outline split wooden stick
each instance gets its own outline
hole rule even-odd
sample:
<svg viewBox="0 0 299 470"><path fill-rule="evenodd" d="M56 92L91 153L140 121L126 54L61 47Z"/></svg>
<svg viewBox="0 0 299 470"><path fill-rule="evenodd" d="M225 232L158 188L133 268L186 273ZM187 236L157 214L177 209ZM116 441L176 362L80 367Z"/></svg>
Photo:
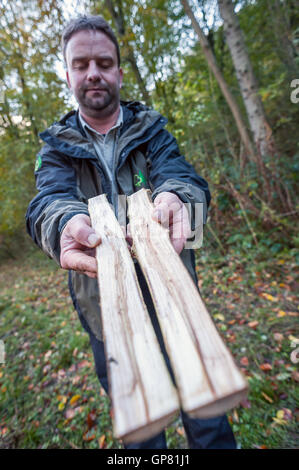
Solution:
<svg viewBox="0 0 299 470"><path fill-rule="evenodd" d="M88 205L93 228L102 239L102 243L96 248L96 256L98 267L98 279L100 295L100 301L110 392L113 410L113 425L115 437L120 438L126 443L146 440L161 431L173 418L179 408L179 400L165 363L140 290L134 265L123 232L104 194L88 200Z"/></svg>
<svg viewBox="0 0 299 470"><path fill-rule="evenodd" d="M231 355L220 336L202 300L196 287L183 263L170 242L168 230L152 219L152 214L154 207L151 202L149 190L142 189L128 197L130 226L133 243L133 247L148 284L155 307L166 347L174 373L182 407L187 413L194 417L205 418L221 415L231 408L237 406L247 393L247 382L235 364Z"/></svg>

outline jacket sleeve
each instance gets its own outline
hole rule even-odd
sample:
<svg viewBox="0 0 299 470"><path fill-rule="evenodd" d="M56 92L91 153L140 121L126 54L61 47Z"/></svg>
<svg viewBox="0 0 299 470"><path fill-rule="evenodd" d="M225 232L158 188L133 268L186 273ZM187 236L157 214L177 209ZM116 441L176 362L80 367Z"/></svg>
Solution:
<svg viewBox="0 0 299 470"><path fill-rule="evenodd" d="M60 153L51 149L49 145L46 144L37 157L38 168L35 173L36 185L38 193L30 203L26 215L26 221L27 231L37 245L51 258L60 264L60 234L68 220L75 215L79 213L89 214L86 203L80 201L80 197L77 193L76 175L75 171L68 160Z"/></svg>
<svg viewBox="0 0 299 470"><path fill-rule="evenodd" d="M192 231L196 231L200 225L205 224L207 219L207 211L210 203L211 197L208 184L203 178L198 175L192 165L181 155L175 138L163 128L150 143L147 150L150 169L149 179L153 189L152 200L160 193L166 191L175 193L183 202L188 204L188 208L191 222L191 227ZM202 217L198 216L198 213L202 213Z"/></svg>

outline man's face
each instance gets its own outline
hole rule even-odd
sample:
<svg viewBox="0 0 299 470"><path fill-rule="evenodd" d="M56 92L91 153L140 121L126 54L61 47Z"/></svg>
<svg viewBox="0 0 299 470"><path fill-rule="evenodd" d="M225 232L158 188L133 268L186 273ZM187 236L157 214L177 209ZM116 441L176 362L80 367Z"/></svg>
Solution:
<svg viewBox="0 0 299 470"><path fill-rule="evenodd" d="M67 82L75 97L83 114L92 117L106 117L116 111L119 105L119 92L122 82L122 78L123 74L122 69L118 67L116 48L113 42L103 32L86 30L75 33L68 42L66 50L67 74Z"/></svg>

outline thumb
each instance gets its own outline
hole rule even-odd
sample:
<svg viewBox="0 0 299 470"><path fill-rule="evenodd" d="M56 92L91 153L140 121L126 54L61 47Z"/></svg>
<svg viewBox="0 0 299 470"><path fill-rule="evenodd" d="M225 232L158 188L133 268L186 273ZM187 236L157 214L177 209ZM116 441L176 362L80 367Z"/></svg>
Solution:
<svg viewBox="0 0 299 470"><path fill-rule="evenodd" d="M92 248L96 246L101 242L101 238L97 235L95 231L91 226L91 222L89 216L82 214L80 214L75 216L70 220L65 228L69 235L75 240L81 244Z"/></svg>

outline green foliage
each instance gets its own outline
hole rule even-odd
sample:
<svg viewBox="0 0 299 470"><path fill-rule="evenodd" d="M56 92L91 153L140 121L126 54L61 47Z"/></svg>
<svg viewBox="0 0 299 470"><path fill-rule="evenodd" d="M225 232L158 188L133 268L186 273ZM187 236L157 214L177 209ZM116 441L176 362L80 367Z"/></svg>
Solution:
<svg viewBox="0 0 299 470"><path fill-rule="evenodd" d="M257 162L249 161L244 153L233 117L218 85L208 66L200 45L179 0L167 2L160 0L136 2L130 0L112 1L118 20L122 20L123 30L119 30L106 1L85 0L86 11L103 14L117 32L121 46L122 64L125 74L122 98L144 100L146 88L153 106L168 118L168 128L178 140L181 150L200 174L208 180L212 192L211 221L225 219L232 229L242 226L241 234L252 241L254 230L267 232L272 227L288 230L292 234L295 229L293 218L297 212L294 189L298 175L296 130L298 126L298 105L290 102L290 78L299 58L292 59L292 51L296 50L298 14L293 0L282 2L264 0L239 2L240 9L238 15L253 68L259 82L259 92L277 144L275 155L264 159L264 174ZM61 58L59 42L65 19L64 0L49 0L45 2L34 0L7 2L3 0L0 4L0 75L5 91L4 102L0 104L0 179L0 200L1 204L0 239L2 248L11 253L13 244L24 236L24 216L28 202L35 192L33 170L36 154L41 145L38 133L62 115L70 106L66 85L57 75L57 65ZM237 80L220 21L216 1L202 0L193 4L193 8L207 37L220 69L246 120L246 115ZM221 243L231 242L231 233L227 238L221 234ZM217 221L215 233L219 235L220 225ZM289 43L288 53L282 53ZM272 194L272 202L266 198Z"/></svg>
<svg viewBox="0 0 299 470"><path fill-rule="evenodd" d="M66 98L62 81L55 72L57 53L62 24L62 12L63 2L59 0L42 2L35 0L10 2L0 2L0 38L1 42L0 55L1 89L4 93L4 98L0 104L0 176L1 180L0 191L1 216L0 223L0 238L2 251L11 252L24 236L24 218L27 206L35 192L33 171L37 152L42 144L38 135L46 126L59 117L66 107Z"/></svg>

